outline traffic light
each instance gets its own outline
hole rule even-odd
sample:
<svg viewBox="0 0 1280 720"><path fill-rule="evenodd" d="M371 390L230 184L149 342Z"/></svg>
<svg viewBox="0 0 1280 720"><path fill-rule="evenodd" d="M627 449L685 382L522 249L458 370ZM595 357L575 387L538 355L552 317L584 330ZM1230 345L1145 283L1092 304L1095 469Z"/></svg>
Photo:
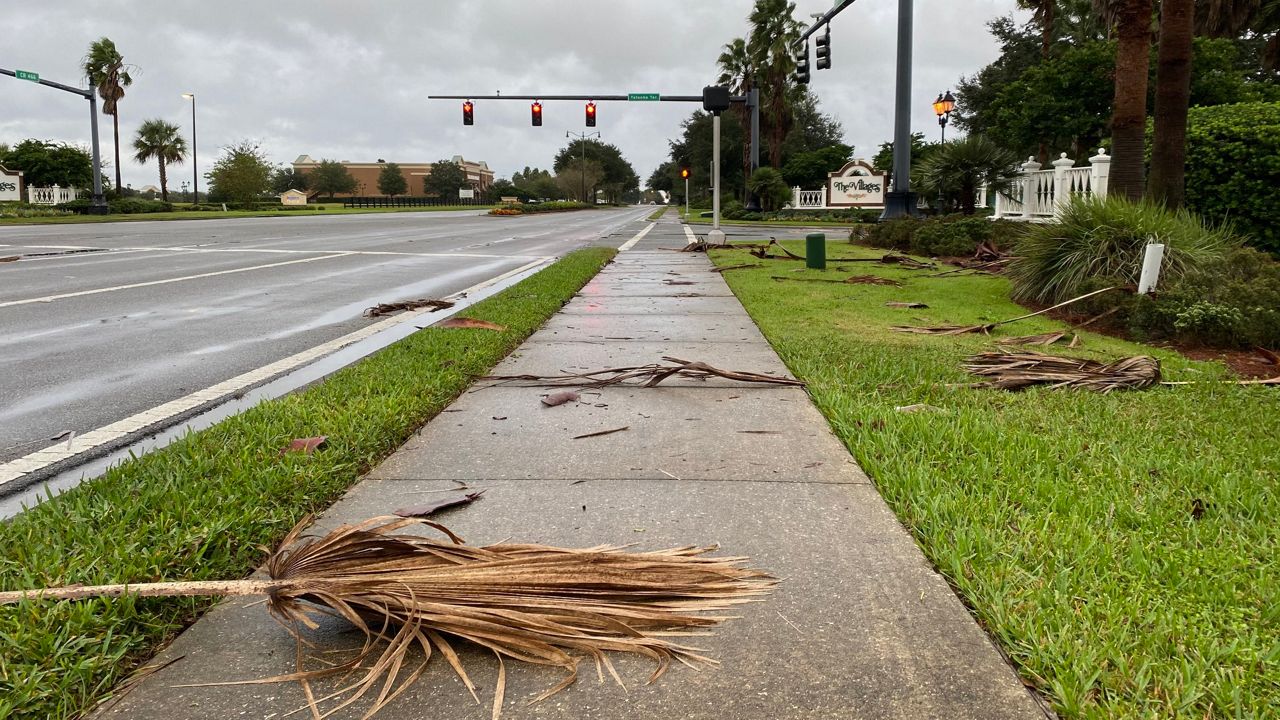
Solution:
<svg viewBox="0 0 1280 720"><path fill-rule="evenodd" d="M463 111L463 124L469 126L474 125L474 112L473 114L474 107L472 102L468 100L464 102L462 107Z"/></svg>
<svg viewBox="0 0 1280 720"><path fill-rule="evenodd" d="M797 48L795 58L795 66L794 81L800 85L806 85L810 83L809 48L807 40L801 47Z"/></svg>
<svg viewBox="0 0 1280 720"><path fill-rule="evenodd" d="M588 127L596 127L597 111L596 105L593 101L589 101L585 107L585 125Z"/></svg>
<svg viewBox="0 0 1280 720"><path fill-rule="evenodd" d="M690 171L688 167L683 167L680 171L680 175L682 179L686 179L687 180L690 176Z"/></svg>
<svg viewBox="0 0 1280 720"><path fill-rule="evenodd" d="M542 106L538 100L531 104L531 118L533 126L542 126L543 123Z"/></svg>
<svg viewBox="0 0 1280 720"><path fill-rule="evenodd" d="M818 70L830 69L831 65L830 52L830 28L828 24L824 35L816 39L816 66Z"/></svg>

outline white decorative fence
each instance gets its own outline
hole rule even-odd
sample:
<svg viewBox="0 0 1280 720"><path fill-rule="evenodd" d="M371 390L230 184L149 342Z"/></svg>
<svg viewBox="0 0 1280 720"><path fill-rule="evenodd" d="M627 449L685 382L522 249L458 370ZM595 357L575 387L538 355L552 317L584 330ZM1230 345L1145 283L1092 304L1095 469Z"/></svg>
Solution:
<svg viewBox="0 0 1280 720"><path fill-rule="evenodd" d="M823 209L827 207L826 202L826 189L812 190L803 190L798 186L793 188L793 200L791 206L797 209Z"/></svg>
<svg viewBox="0 0 1280 720"><path fill-rule="evenodd" d="M1020 166L1021 172L1007 193L996 193L993 218L1034 222L1052 221L1073 196L1106 197L1111 159L1102 148L1097 155L1090 158L1090 166L1075 167L1075 161L1064 152L1053 162L1051 170L1041 170L1042 165L1031 158Z"/></svg>
<svg viewBox="0 0 1280 720"><path fill-rule="evenodd" d="M78 198L79 189L72 187L62 188L55 184L51 187L28 187L28 203L39 205L54 205L69 202Z"/></svg>

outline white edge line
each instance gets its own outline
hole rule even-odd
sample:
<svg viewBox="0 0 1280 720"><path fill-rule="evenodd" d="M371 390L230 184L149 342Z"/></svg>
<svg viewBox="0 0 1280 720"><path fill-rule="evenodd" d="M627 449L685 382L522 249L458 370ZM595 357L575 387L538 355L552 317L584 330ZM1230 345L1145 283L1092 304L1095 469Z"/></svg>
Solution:
<svg viewBox="0 0 1280 720"><path fill-rule="evenodd" d="M414 321L434 311L430 308L424 308L388 318L351 333L211 386L75 437L75 450L63 441L0 465L0 487L30 474L111 443L204 405L221 399L302 366L398 324ZM462 298L554 260L554 256L546 256L452 294L446 298Z"/></svg>
<svg viewBox="0 0 1280 720"><path fill-rule="evenodd" d="M655 227L656 223L651 221L647 226L618 248L619 252L627 251L637 243Z"/></svg>
<svg viewBox="0 0 1280 720"><path fill-rule="evenodd" d="M696 234L692 231L688 225L684 225L683 227L688 243L686 244L693 244L697 242L697 238Z"/></svg>

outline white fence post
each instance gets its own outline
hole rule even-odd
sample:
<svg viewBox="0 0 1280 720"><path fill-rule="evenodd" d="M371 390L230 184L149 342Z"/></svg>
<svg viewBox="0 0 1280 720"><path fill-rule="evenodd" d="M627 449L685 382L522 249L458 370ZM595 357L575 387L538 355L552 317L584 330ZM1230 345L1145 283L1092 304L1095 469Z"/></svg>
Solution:
<svg viewBox="0 0 1280 720"><path fill-rule="evenodd" d="M1062 210L1070 201L1070 192L1068 188L1066 178L1067 170L1075 166L1075 160L1067 158L1067 153L1062 152L1059 159L1052 162L1054 177L1054 192L1053 217L1058 219Z"/></svg>
<svg viewBox="0 0 1280 720"><path fill-rule="evenodd" d="M1091 187L1094 198L1105 198L1108 193L1109 167L1111 160L1104 148L1099 148L1098 155L1090 158L1091 168Z"/></svg>
<svg viewBox="0 0 1280 720"><path fill-rule="evenodd" d="M798 186L793 186L793 195L792 208L799 208L801 201L801 188Z"/></svg>

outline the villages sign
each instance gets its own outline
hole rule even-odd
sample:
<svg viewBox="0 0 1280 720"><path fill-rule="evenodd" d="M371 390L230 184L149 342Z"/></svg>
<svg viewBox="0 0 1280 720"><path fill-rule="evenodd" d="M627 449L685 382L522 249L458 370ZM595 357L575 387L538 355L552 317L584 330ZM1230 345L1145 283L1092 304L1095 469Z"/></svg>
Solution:
<svg viewBox="0 0 1280 720"><path fill-rule="evenodd" d="M828 175L828 184L827 205L831 207L883 207L887 176L874 174L874 168L863 160L853 160L836 172Z"/></svg>
<svg viewBox="0 0 1280 720"><path fill-rule="evenodd" d="M0 202L20 202L22 199L23 172L19 171L10 171L0 164Z"/></svg>

